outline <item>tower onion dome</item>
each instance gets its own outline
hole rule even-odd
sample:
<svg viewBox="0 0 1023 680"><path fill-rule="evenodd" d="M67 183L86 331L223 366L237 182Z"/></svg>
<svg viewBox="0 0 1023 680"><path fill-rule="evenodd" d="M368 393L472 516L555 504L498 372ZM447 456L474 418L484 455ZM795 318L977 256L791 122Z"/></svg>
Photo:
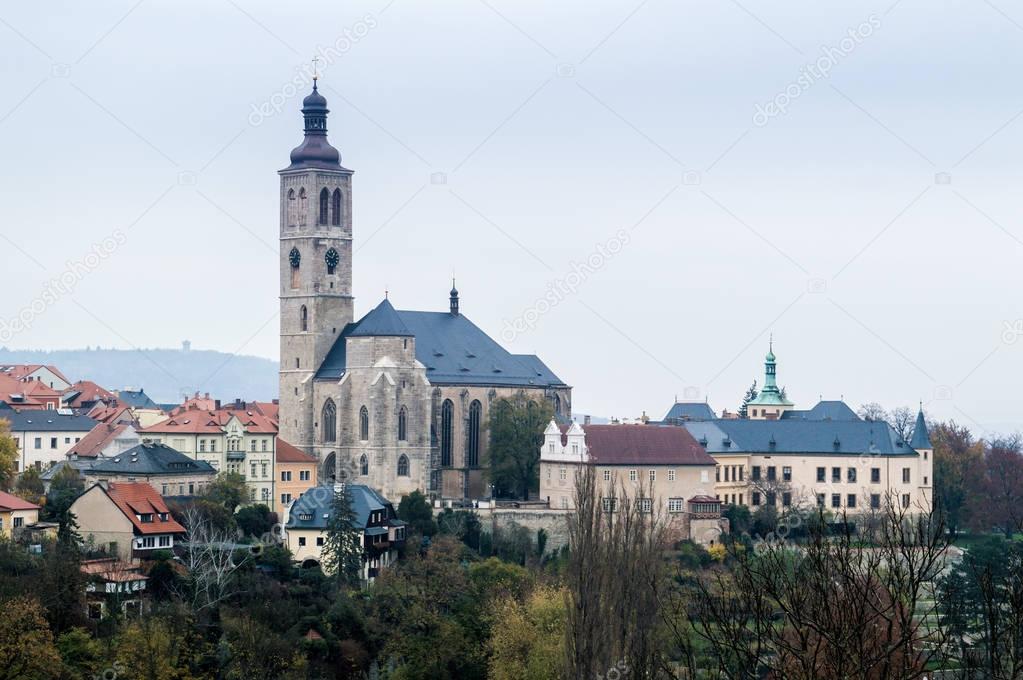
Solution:
<svg viewBox="0 0 1023 680"><path fill-rule="evenodd" d="M291 164L288 169L307 168L340 169L340 153L327 140L327 116L329 112L326 99L318 91L315 79L312 92L304 98L302 110L305 122L303 142L290 153Z"/></svg>

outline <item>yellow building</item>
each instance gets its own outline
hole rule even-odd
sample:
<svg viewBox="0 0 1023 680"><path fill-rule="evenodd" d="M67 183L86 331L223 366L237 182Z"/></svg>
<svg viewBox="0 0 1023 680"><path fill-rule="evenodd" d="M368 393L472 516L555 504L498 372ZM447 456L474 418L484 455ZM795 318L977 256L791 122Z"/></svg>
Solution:
<svg viewBox="0 0 1023 680"><path fill-rule="evenodd" d="M38 521L38 516L40 507L21 498L5 492L0 492L0 535L9 539L14 537L16 531L34 524Z"/></svg>

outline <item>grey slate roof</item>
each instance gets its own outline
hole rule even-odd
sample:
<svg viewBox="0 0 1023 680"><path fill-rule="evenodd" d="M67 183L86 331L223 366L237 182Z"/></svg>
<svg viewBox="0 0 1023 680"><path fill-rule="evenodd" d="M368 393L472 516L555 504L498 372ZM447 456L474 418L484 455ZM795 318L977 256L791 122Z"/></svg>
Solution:
<svg viewBox="0 0 1023 680"><path fill-rule="evenodd" d="M808 410L791 410L782 414L781 419L824 420L835 420L852 421L861 420L849 406L842 401L836 400L821 400L812 408Z"/></svg>
<svg viewBox="0 0 1023 680"><path fill-rule="evenodd" d="M358 322L345 327L316 373L316 379L340 379L345 369L346 337L373 336L373 331L379 328L390 331L385 335L395 335L396 320L415 338L416 358L427 367L427 377L433 384L465 384L507 386L567 386L536 355L514 355L507 351L463 315L446 312L430 312L395 310L387 300ZM385 304L394 314L393 318L386 309L377 314Z"/></svg>
<svg viewBox="0 0 1023 680"><path fill-rule="evenodd" d="M722 419L709 423L685 423L684 425L699 442L706 437L709 453L737 452L782 454L830 454L847 456L851 454L900 455L912 456L917 454L913 447L902 439L887 423L856 420L774 420ZM732 444L729 448L722 445L723 438L731 439ZM716 427L720 433L710 429L708 425Z"/></svg>
<svg viewBox="0 0 1023 680"><path fill-rule="evenodd" d="M665 416L663 420L669 422L675 420L714 420L716 416L712 408L706 402L676 402Z"/></svg>
<svg viewBox="0 0 1023 680"><path fill-rule="evenodd" d="M918 413L910 444L914 449L933 449L922 410L922 408Z"/></svg>
<svg viewBox="0 0 1023 680"><path fill-rule="evenodd" d="M63 415L54 410L37 409L17 411L13 409L9 410L3 409L0 413L0 418L10 421L11 432L89 432L97 425L96 421L84 415L75 414L71 415Z"/></svg>
<svg viewBox="0 0 1023 680"><path fill-rule="evenodd" d="M298 529L325 530L332 510L334 491L332 486L321 485L307 491L294 502L290 509L286 529ZM389 513L393 518L393 505L375 490L365 485L347 484L351 497L352 509L355 516L355 529L364 529L369 521L370 512L389 509ZM403 524L402 522L392 519L391 524ZM309 515L308 519L302 518Z"/></svg>
<svg viewBox="0 0 1023 680"><path fill-rule="evenodd" d="M144 389L140 389L136 391L122 390L116 393L118 400L124 404L133 408L154 409L160 408L149 396L144 393Z"/></svg>
<svg viewBox="0 0 1023 680"><path fill-rule="evenodd" d="M164 444L144 443L135 446L112 458L100 458L90 467L82 471L87 475L100 474L167 475L216 473L208 462L194 459Z"/></svg>
<svg viewBox="0 0 1023 680"><path fill-rule="evenodd" d="M386 336L411 337L412 334L399 317L398 313L386 297L380 304L360 320L356 327L348 336L353 337L377 337Z"/></svg>

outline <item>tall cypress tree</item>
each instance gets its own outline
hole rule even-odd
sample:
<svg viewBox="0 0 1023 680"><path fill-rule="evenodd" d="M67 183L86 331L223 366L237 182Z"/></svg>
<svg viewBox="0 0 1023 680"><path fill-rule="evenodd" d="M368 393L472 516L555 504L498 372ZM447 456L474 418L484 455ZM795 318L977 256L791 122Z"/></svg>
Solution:
<svg viewBox="0 0 1023 680"><path fill-rule="evenodd" d="M340 584L358 585L361 576L363 549L361 543L361 533L356 525L357 519L352 507L351 494L348 485L344 484L334 492L324 543L321 555L325 570L335 576Z"/></svg>

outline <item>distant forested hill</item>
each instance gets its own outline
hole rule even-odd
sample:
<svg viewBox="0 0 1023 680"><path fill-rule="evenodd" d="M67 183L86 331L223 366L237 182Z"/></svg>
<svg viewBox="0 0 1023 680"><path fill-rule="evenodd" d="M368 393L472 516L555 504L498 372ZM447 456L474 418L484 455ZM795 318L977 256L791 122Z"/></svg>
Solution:
<svg viewBox="0 0 1023 680"><path fill-rule="evenodd" d="M70 380L88 379L112 391L126 387L141 388L157 403L179 403L183 394L191 394L198 391L226 401L241 398L249 400L269 400L278 396L278 363L265 358L228 354L216 351L169 349L124 350L94 349L42 351L0 349L0 364L53 364Z"/></svg>

